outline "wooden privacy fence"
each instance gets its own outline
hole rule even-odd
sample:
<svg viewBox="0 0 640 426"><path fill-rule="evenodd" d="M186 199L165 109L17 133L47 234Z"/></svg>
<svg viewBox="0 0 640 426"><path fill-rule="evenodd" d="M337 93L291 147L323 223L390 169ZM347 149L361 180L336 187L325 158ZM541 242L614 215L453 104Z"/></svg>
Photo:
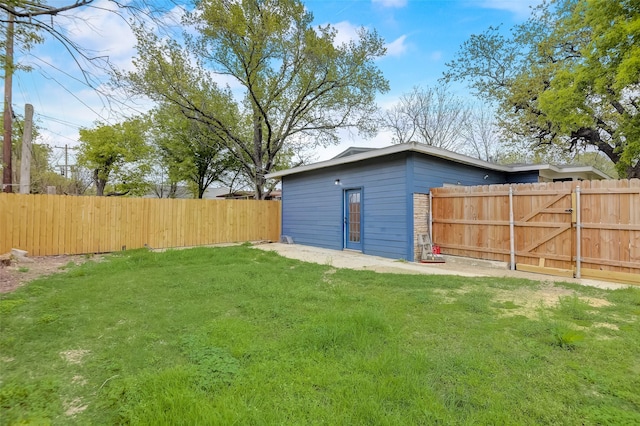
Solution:
<svg viewBox="0 0 640 426"><path fill-rule="evenodd" d="M280 233L280 201L159 199L41 195L0 194L0 254L8 252L12 247L28 251L30 255L76 254L110 252L147 246L153 248L181 247L233 242L268 240L278 241Z"/></svg>
<svg viewBox="0 0 640 426"><path fill-rule="evenodd" d="M431 188L432 237L434 241L448 254L509 262L516 269L565 276L603 279L640 284L640 179L623 180L582 181L462 187Z"/></svg>

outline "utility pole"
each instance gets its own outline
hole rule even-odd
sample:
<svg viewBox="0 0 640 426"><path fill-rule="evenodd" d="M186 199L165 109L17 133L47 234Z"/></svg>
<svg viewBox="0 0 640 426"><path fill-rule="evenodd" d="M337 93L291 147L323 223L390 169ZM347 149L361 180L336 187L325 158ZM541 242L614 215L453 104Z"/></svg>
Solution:
<svg viewBox="0 0 640 426"><path fill-rule="evenodd" d="M30 194L30 176L32 152L32 127L34 110L32 104L25 104L25 114L23 138L22 145L22 149L20 181L20 194Z"/></svg>
<svg viewBox="0 0 640 426"><path fill-rule="evenodd" d="M12 110L12 85L14 48L13 44L14 40L14 15L8 12L8 17L6 39L5 68L4 97L4 108L3 156L3 188L4 192L9 193L13 192L12 188L12 145L11 141L12 133L12 121L13 117Z"/></svg>
<svg viewBox="0 0 640 426"><path fill-rule="evenodd" d="M26 21L19 22L23 18L28 19L31 26L31 18L48 15L52 18L60 13L89 5L95 0L68 0L71 4L55 7L43 4L39 1L0 1L1 8L7 12L8 17L7 22L5 60L4 104L3 139L3 179L1 188L6 192L13 192L11 153L12 148L11 144L12 126L13 117L11 104L12 100L12 78L14 70L14 23L18 17L18 24L25 24ZM47 30L59 40L58 33ZM62 42L65 47L69 46L68 42Z"/></svg>
<svg viewBox="0 0 640 426"><path fill-rule="evenodd" d="M76 165L74 164L69 164L69 149L77 149L77 147L69 147L67 143L63 146L54 146L51 148L64 149L64 167L63 169L61 165L61 174L66 177L67 177L68 179L71 174L71 169Z"/></svg>

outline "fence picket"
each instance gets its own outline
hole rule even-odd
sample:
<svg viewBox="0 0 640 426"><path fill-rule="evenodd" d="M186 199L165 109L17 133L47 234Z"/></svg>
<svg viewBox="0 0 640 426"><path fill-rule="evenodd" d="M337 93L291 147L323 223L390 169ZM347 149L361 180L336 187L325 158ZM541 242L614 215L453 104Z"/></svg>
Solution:
<svg viewBox="0 0 640 426"><path fill-rule="evenodd" d="M33 256L46 255L95 253L117 251L125 245L127 249L142 248L145 244L154 248L164 248L203 245L231 242L266 240L278 241L280 233L280 202L274 201L239 200L191 200L145 199L106 197L82 197L51 195L0 194L0 254L8 252L13 248L25 249Z"/></svg>
<svg viewBox="0 0 640 426"><path fill-rule="evenodd" d="M528 265L528 269L548 270L566 274L574 270L577 245L575 227L576 212L571 211L576 185L581 187L581 265L587 275L602 277L607 271L612 276L626 282L640 283L640 179L626 180L591 181L521 184L513 185L513 215L516 223L514 237L517 264ZM510 184L459 188L432 188L432 221L434 242L442 247L443 253L509 262L509 204L508 191Z"/></svg>

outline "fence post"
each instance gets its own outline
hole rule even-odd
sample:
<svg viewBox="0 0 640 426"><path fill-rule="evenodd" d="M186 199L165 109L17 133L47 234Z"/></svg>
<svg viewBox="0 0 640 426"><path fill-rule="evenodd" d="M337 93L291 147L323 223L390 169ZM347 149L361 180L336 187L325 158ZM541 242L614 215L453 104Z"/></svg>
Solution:
<svg viewBox="0 0 640 426"><path fill-rule="evenodd" d="M429 191L429 210L428 223L429 237L431 241L432 242L433 242L432 223L432 209L433 203L432 198L432 193L433 192Z"/></svg>
<svg viewBox="0 0 640 426"><path fill-rule="evenodd" d="M575 278L581 278L581 215L580 186L576 186L575 193L576 191L576 269Z"/></svg>
<svg viewBox="0 0 640 426"><path fill-rule="evenodd" d="M509 215L510 237L510 269L515 270L515 247L514 224L513 201L513 188L511 185L509 188Z"/></svg>

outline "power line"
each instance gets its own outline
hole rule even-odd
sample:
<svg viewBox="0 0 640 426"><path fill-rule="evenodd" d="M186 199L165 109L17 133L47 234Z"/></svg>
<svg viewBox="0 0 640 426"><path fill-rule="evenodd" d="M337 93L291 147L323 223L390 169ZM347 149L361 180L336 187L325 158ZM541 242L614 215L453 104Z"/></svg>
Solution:
<svg viewBox="0 0 640 426"><path fill-rule="evenodd" d="M54 117L48 116L43 114L37 113L38 116L53 122L60 124L77 129L79 129L86 126L75 123L74 123L61 119Z"/></svg>
<svg viewBox="0 0 640 426"><path fill-rule="evenodd" d="M113 97L106 95L96 88L79 79L68 73L67 73L54 65L40 58L33 56L34 58L57 71L83 85L89 88L94 90L98 95L103 96L111 102L119 104L139 114L144 114L144 112L127 103ZM41 69L41 73L44 78L54 81L56 83L79 100L76 96L65 87L56 79L52 76ZM89 107L87 106L89 108L101 119L106 122L109 121L106 119ZM83 105L87 105L83 103Z"/></svg>
<svg viewBox="0 0 640 426"><path fill-rule="evenodd" d="M78 143L78 140L70 138L70 137L48 130L47 131L52 134L60 137L66 139L75 143Z"/></svg>
<svg viewBox="0 0 640 426"><path fill-rule="evenodd" d="M96 89L85 81L74 76L63 70L51 63L42 59L42 58L32 55L28 55L48 66L82 85L92 89ZM60 84L55 78L51 77L47 77L45 71L40 67L43 77L52 80L59 84Z"/></svg>

